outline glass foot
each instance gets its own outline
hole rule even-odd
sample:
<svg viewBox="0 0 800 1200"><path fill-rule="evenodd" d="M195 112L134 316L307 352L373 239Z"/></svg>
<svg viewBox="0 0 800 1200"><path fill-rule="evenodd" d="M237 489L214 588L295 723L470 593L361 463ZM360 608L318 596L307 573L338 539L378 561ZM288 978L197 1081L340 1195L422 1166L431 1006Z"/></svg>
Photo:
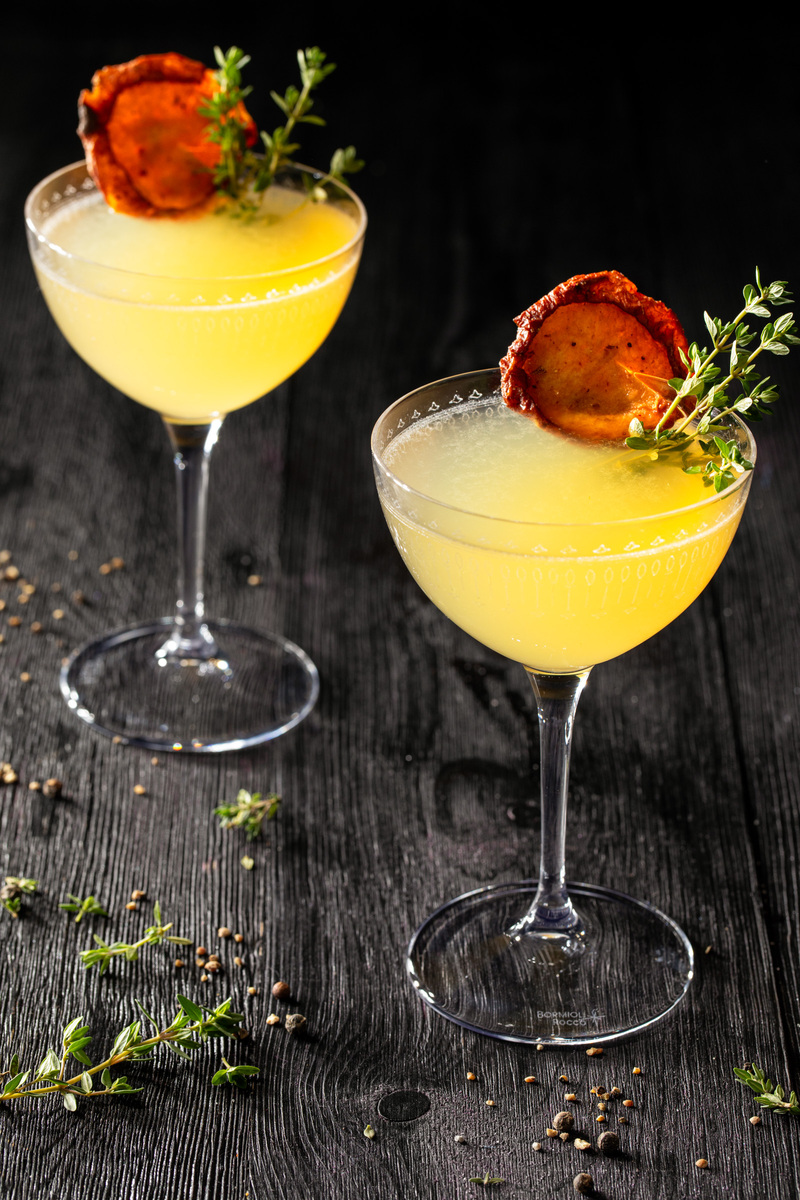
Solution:
<svg viewBox="0 0 800 1200"><path fill-rule="evenodd" d="M638 1033L667 1016L685 995L694 973L694 954L689 940L676 923L653 906L613 890L580 883L568 883L568 891L582 919L580 932L569 937L514 932L536 895L537 883L527 881L482 888L454 899L434 912L414 935L408 950L407 969L412 983L424 1001L444 1017L474 1031L504 1040L578 1047L611 1042Z"/></svg>
<svg viewBox="0 0 800 1200"><path fill-rule="evenodd" d="M214 753L242 749L274 739L296 726L312 710L320 690L317 668L303 650L283 637L221 620L205 622L217 652L210 660L180 659L163 651L173 623L172 618L163 619L114 631L75 650L62 669L60 679L61 693L78 717L99 732L129 745L163 751Z"/></svg>

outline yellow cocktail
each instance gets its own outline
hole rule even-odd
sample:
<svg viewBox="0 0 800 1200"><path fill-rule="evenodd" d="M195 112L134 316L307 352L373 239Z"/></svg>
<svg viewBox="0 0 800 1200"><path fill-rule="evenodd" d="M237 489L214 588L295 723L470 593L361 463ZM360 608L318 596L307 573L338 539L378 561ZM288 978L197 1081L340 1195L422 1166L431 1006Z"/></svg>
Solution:
<svg viewBox="0 0 800 1200"><path fill-rule="evenodd" d="M644 641L678 616L697 596L718 568L739 523L748 484L716 497L697 476L618 446L589 444L545 429L489 394L416 418L387 444L382 460L398 486L387 485L381 494L390 530L415 580L442 611L480 642L529 667L556 673L574 671L617 656Z"/></svg>
<svg viewBox="0 0 800 1200"><path fill-rule="evenodd" d="M301 167L286 167L267 190L240 203L216 197L185 212L132 217L110 210L81 162L45 178L27 198L26 220L32 260L47 304L66 338L87 363L124 393L162 415L173 446L177 480L180 559L178 598L174 616L114 631L76 650L61 673L61 689L71 709L96 729L123 742L156 749L216 752L262 743L291 729L311 710L318 694L317 668L299 647L282 636L205 618L203 564L209 456L225 414L257 399L293 374L318 348L335 323L351 287L360 256L366 222L363 206L352 192Z"/></svg>
<svg viewBox="0 0 800 1200"><path fill-rule="evenodd" d="M588 443L540 427L533 418L504 407L498 370L460 375L416 390L387 409L374 428L372 446L378 492L391 533L410 572L437 607L479 641L525 666L536 694L541 746L541 860L538 880L482 887L443 904L421 926L409 945L407 965L412 983L429 1006L462 1026L506 1040L565 1045L601 1044L646 1028L665 1017L683 997L693 976L693 950L687 937L666 914L613 888L566 882L564 860L569 752L577 703L593 665L631 649L675 619L699 594L721 562L741 517L752 475L743 469L732 486L718 493L682 467L693 466L692 456L669 463L619 445ZM729 435L751 463L756 451L745 427L733 422Z"/></svg>
<svg viewBox="0 0 800 1200"><path fill-rule="evenodd" d="M349 292L359 260L363 220L357 203L316 203L301 189L269 188L256 215L241 218L231 203L213 199L203 211L144 219L113 212L94 188L81 183L79 195L40 214L34 263L42 291L54 318L73 348L102 376L126 394L173 420L207 422L257 399L292 375L316 350L332 328Z"/></svg>

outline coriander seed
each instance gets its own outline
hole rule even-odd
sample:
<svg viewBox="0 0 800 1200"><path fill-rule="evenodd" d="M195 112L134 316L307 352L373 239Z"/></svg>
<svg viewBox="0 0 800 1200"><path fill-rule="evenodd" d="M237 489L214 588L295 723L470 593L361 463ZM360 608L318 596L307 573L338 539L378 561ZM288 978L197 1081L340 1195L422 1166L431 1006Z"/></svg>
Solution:
<svg viewBox="0 0 800 1200"><path fill-rule="evenodd" d="M759 1115L754 1115L749 1118L750 1124L755 1126L761 1123L761 1119Z"/></svg>
<svg viewBox="0 0 800 1200"><path fill-rule="evenodd" d="M553 1126L557 1132L561 1133L565 1131L570 1131L574 1125L574 1117L572 1113L567 1111L559 1111L553 1119Z"/></svg>
<svg viewBox="0 0 800 1200"><path fill-rule="evenodd" d="M708 1167L708 1161L704 1158L700 1158L695 1161L695 1166L701 1169L704 1169Z"/></svg>
<svg viewBox="0 0 800 1200"><path fill-rule="evenodd" d="M288 1033L293 1034L300 1033L307 1023L306 1017L299 1013L287 1014L284 1024Z"/></svg>

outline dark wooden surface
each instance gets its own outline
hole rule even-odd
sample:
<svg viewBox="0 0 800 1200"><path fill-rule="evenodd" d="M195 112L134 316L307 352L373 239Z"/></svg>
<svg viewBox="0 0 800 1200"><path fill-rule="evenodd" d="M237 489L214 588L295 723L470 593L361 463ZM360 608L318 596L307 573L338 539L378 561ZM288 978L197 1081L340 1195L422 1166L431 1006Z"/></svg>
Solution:
<svg viewBox="0 0 800 1200"><path fill-rule="evenodd" d="M6 31L0 286L0 544L38 590L23 608L12 584L0 584L0 759L12 762L20 782L0 788L0 872L35 876L42 891L18 922L0 913L2 1054L36 1063L70 1017L86 1014L99 1047L134 1015L133 996L161 1015L171 1013L176 989L208 999L232 995L253 1035L231 1053L262 1068L249 1096L210 1088L218 1044L187 1065L161 1059L130 1071L146 1088L138 1098L80 1106L28 1102L0 1110L0 1193L17 1198L424 1198L459 1200L482 1193L467 1178L488 1170L506 1178L498 1197L568 1197L576 1170L591 1169L599 1194L611 1197L783 1197L800 1193L797 1118L747 1121L757 1108L731 1069L755 1058L781 1081L800 1081L800 938L798 934L797 362L774 361L785 399L761 433L758 471L740 533L717 578L688 612L654 640L595 672L581 705L574 750L568 848L571 874L650 898L684 925L699 952L699 972L687 1002L670 1023L593 1061L580 1052L533 1052L468 1035L423 1010L403 978L404 945L422 916L458 891L534 873L538 830L536 729L523 672L469 640L422 597L392 546L373 491L368 448L371 423L396 396L428 379L496 361L512 336L511 316L570 273L615 266L680 312L691 337L703 337L702 310L731 313L753 269L797 283L798 142L792 48L753 28L726 47L702 30L648 33L610 18L545 26L503 3L471 27L460 8L348 11L206 21L136 16L46 27L18 14ZM207 586L210 612L281 630L306 648L321 670L321 702L301 728L263 751L206 761L129 752L77 726L57 693L60 657L90 634L171 608L174 537L170 456L158 418L112 390L77 359L47 315L27 260L20 215L26 191L44 174L79 156L71 105L96 66L167 47L208 59L214 42L240 42L252 55L256 119L270 122L268 91L292 77L294 47L317 40L341 66L325 89L332 141L353 139L370 163L359 184L372 218L363 265L348 307L325 347L287 386L228 420L213 460ZM193 965L177 975L166 949L97 978L76 959L91 937L56 908L67 892L99 895L113 916L94 928L133 940L150 915L123 909L134 887L144 888L182 932L216 950L219 924L243 932L244 969L224 945L225 972L203 986ZM582 1128L596 1133L587 1099L592 1083L617 1084L635 1099L619 1160L597 1160L541 1136L566 1089L584 1094ZM241 835L220 830L211 809L243 788L280 791L285 805L246 873ZM303 1041L265 1024L273 979L286 978L310 1032ZM427 1113L400 1123L380 1116L381 1099L401 1089L429 1098ZM52 775L65 781L57 800L27 788ZM118 553L127 567L105 578L97 567ZM307 145L323 159L331 146L315 131ZM80 587L90 602L77 608L67 598Z"/></svg>

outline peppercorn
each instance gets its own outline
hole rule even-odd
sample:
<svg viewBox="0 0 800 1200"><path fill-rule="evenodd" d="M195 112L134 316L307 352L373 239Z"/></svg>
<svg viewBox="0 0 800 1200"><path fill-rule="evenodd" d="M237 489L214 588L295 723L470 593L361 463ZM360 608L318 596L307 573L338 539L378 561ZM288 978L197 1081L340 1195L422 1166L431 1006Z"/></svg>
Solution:
<svg viewBox="0 0 800 1200"><path fill-rule="evenodd" d="M290 994L290 987L285 981L279 980L272 986L272 995L279 1000L285 1000L289 998Z"/></svg>
<svg viewBox="0 0 800 1200"><path fill-rule="evenodd" d="M574 1117L572 1113L567 1111L562 1111L557 1113L553 1120L553 1126L557 1132L569 1132L574 1127Z"/></svg>
<svg viewBox="0 0 800 1200"><path fill-rule="evenodd" d="M605 1154L615 1154L619 1149L620 1143L618 1134L612 1130L607 1130L599 1137L597 1145L600 1151Z"/></svg>
<svg viewBox="0 0 800 1200"><path fill-rule="evenodd" d="M593 1189L593 1180L591 1175L586 1172L582 1172L574 1177L573 1182L574 1189L577 1193L584 1194L589 1194Z"/></svg>

